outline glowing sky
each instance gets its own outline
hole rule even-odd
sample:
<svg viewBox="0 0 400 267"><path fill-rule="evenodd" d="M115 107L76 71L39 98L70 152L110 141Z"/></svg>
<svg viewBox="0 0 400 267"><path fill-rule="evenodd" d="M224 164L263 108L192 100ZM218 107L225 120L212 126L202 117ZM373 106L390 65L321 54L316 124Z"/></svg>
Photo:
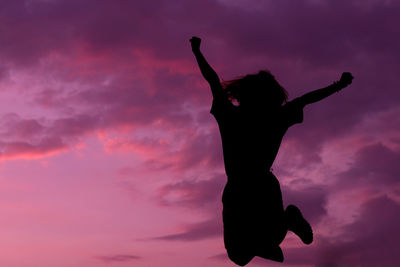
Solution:
<svg viewBox="0 0 400 267"><path fill-rule="evenodd" d="M282 245L286 259L283 265L256 259L247 266L333 267L338 266L400 266L398 251L400 244L400 84L399 80L400 60L400 1L380 0L198 0L131 0L12 0L0 2L0 266L12 267L119 266L179 267L234 266L227 258L223 247L220 197L225 182L219 134L216 123L210 113L211 95L197 68L188 40L193 34L203 38L202 50L221 78L227 80L263 69L269 69L287 90L291 99L312 90L326 86L339 79L342 71L351 71L356 78L351 86L321 102L305 108L304 122L291 128L285 137L273 169L281 183L285 204L295 203L314 226L315 242L306 248L293 234L289 234Z"/></svg>

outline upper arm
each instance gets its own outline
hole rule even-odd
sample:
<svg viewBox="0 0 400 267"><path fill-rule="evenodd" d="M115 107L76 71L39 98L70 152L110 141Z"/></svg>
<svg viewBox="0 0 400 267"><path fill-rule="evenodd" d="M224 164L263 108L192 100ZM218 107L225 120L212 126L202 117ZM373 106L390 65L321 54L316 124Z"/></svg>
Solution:
<svg viewBox="0 0 400 267"><path fill-rule="evenodd" d="M194 53L195 56L200 69L201 73L210 86L214 97L218 95L222 91L222 87L218 75L212 67L208 63L203 55L200 50L195 50Z"/></svg>
<svg viewBox="0 0 400 267"><path fill-rule="evenodd" d="M302 108L308 104L312 103L312 102L308 94L306 94L300 97L298 97L292 100L291 103L295 103L293 104L299 107Z"/></svg>

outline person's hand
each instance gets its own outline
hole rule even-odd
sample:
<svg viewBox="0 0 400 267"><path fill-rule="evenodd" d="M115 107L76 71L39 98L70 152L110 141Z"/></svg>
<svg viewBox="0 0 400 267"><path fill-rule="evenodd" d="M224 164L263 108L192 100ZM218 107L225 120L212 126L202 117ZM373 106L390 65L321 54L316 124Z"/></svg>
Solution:
<svg viewBox="0 0 400 267"><path fill-rule="evenodd" d="M193 51L194 50L199 50L200 48L201 39L195 36L193 36L190 40L191 46Z"/></svg>
<svg viewBox="0 0 400 267"><path fill-rule="evenodd" d="M354 78L350 72L343 72L339 81L340 84L344 87L345 87L352 83L353 78Z"/></svg>

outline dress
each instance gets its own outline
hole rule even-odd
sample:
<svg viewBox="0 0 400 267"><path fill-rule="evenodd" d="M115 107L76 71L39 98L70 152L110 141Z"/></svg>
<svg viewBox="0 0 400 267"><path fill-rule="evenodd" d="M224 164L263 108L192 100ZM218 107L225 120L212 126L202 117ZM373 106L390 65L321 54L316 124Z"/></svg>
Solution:
<svg viewBox="0 0 400 267"><path fill-rule="evenodd" d="M284 210L279 182L270 170L277 153L283 137L288 128L296 123L301 123L303 119L302 107L297 99L287 103L274 111L264 114L247 114L239 107L235 106L221 94L213 99L211 111L219 126L222 142L225 169L228 181L224 189L222 200L223 206L224 240L228 254L232 260L232 255L240 253L254 254L257 249L278 246L286 235L287 227L284 221Z"/></svg>

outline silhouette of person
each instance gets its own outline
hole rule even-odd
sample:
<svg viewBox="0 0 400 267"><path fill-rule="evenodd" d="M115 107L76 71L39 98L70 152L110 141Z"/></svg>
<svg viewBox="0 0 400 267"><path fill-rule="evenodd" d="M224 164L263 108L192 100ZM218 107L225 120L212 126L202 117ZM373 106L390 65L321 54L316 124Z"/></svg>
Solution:
<svg viewBox="0 0 400 267"><path fill-rule="evenodd" d="M303 217L299 209L293 205L289 205L284 209L279 181L270 170L279 148L283 137L289 127L303 121L303 109L305 105L316 102L338 91L351 84L353 77L348 71L343 73L340 80L327 87L313 91L291 101L287 103L287 94L285 90L268 71L261 71L256 74L250 74L238 79L221 83L218 76L205 59L200 50L201 39L193 36L190 40L192 49L198 63L201 73L210 85L213 97L212 107L210 112L215 118L218 124L222 141L223 155L227 181L222 197L223 207L224 241L228 256L237 265L244 266L256 256L280 262L284 259L280 244L285 237L288 230L293 232L306 244L311 244L313 240L313 234L311 226ZM239 105L233 105L232 100L236 100Z"/></svg>

